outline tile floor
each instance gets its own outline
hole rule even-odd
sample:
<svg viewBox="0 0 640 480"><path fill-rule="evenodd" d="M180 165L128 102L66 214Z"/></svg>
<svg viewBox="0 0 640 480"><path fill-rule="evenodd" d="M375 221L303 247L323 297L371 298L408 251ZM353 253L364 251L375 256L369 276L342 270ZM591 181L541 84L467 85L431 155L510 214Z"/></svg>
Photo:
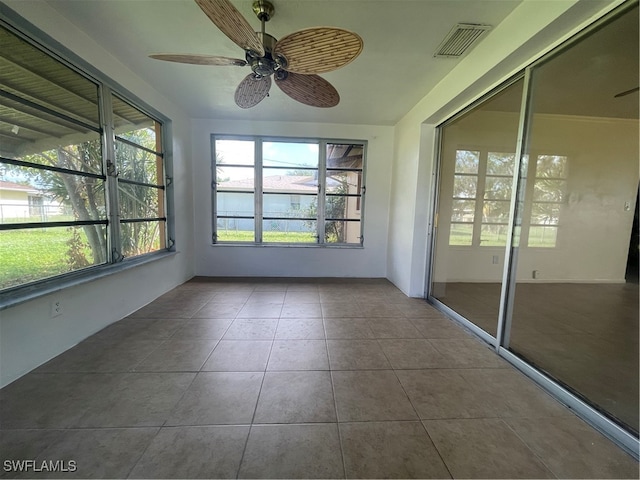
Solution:
<svg viewBox="0 0 640 480"><path fill-rule="evenodd" d="M175 478L638 478L638 463L560 405L480 342L420 299L409 299L385 280L322 281L316 280L247 281L194 279L91 337L0 391L0 452L3 477ZM7 473L5 460L75 461L75 472Z"/></svg>
<svg viewBox="0 0 640 480"><path fill-rule="evenodd" d="M614 416L636 431L640 431L639 406L640 353L639 310L639 292L638 283L609 284L560 283L519 283L516 288L513 319L510 331L510 349ZM496 334L501 288L499 283L456 283L438 284L441 301L492 335Z"/></svg>

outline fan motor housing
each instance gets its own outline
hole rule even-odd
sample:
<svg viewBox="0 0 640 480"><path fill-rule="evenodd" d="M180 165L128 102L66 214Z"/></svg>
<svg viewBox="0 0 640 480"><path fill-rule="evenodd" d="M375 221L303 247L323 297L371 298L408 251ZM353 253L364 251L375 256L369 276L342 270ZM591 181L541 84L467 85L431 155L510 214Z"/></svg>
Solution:
<svg viewBox="0 0 640 480"><path fill-rule="evenodd" d="M246 60L252 70L257 76L262 77L271 75L286 66L284 58L280 57L274 58L272 53L277 41L273 36L262 32L256 32L262 43L266 54L262 57L251 51L246 51Z"/></svg>

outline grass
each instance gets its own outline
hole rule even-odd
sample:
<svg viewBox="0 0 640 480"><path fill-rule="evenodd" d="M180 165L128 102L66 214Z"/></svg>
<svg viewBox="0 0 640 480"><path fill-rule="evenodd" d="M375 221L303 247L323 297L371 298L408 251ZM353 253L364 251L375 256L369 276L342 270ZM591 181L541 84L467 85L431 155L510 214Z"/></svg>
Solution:
<svg viewBox="0 0 640 480"><path fill-rule="evenodd" d="M0 288L5 288L64 273L70 271L67 261L68 242L73 234L65 227L54 228L21 230L10 230L0 232Z"/></svg>
<svg viewBox="0 0 640 480"><path fill-rule="evenodd" d="M529 247L542 248L556 248L556 236L554 231L550 233L539 227L530 227L528 245ZM449 246L471 246L471 229L458 228L453 224L450 231ZM481 238L481 246L505 247L506 243L506 233L483 232ZM553 227L546 227L550 229Z"/></svg>
<svg viewBox="0 0 640 480"><path fill-rule="evenodd" d="M263 242L272 243L316 243L317 241L316 237L312 234L307 232L263 232ZM218 234L218 242L254 242L254 231L227 231L221 230L217 232Z"/></svg>

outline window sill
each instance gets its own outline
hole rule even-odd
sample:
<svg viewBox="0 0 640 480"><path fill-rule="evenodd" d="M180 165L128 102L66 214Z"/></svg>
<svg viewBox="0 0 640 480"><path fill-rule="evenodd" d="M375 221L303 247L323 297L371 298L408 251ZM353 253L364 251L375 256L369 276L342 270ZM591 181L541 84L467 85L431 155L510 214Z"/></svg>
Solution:
<svg viewBox="0 0 640 480"><path fill-rule="evenodd" d="M364 249L364 245L354 244L317 244L311 243L307 244L303 243L250 243L222 242L220 243L211 244L211 246L215 248L222 247L246 247L269 248L310 248L315 249L319 248L334 249Z"/></svg>
<svg viewBox="0 0 640 480"><path fill-rule="evenodd" d="M68 288L90 282L117 273L170 257L174 256L179 252L175 251L162 251L127 260L116 264L111 264L92 267L60 277L56 277L23 287L19 287L15 289L0 294L0 311Z"/></svg>

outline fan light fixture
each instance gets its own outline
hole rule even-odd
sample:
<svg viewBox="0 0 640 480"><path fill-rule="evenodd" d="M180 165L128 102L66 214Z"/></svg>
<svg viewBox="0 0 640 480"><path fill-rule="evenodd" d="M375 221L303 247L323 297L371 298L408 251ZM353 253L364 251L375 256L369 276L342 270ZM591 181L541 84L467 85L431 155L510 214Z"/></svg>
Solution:
<svg viewBox="0 0 640 480"><path fill-rule="evenodd" d="M328 27L307 28L288 35L278 40L265 32L265 23L271 19L275 12L273 4L267 0L256 0L253 4L253 11L261 23L261 31L256 33L229 0L194 0L215 25L231 40L245 51L245 60L218 56L186 54L154 54L149 57L160 60L189 64L219 66L249 66L253 72L246 76L237 88L235 94L235 103L242 108L250 108L258 104L269 94L272 76L280 89L291 98L306 105L326 108L338 105L340 98L336 88L317 74L338 69L354 60L363 50L363 41L357 34L340 28Z"/></svg>

